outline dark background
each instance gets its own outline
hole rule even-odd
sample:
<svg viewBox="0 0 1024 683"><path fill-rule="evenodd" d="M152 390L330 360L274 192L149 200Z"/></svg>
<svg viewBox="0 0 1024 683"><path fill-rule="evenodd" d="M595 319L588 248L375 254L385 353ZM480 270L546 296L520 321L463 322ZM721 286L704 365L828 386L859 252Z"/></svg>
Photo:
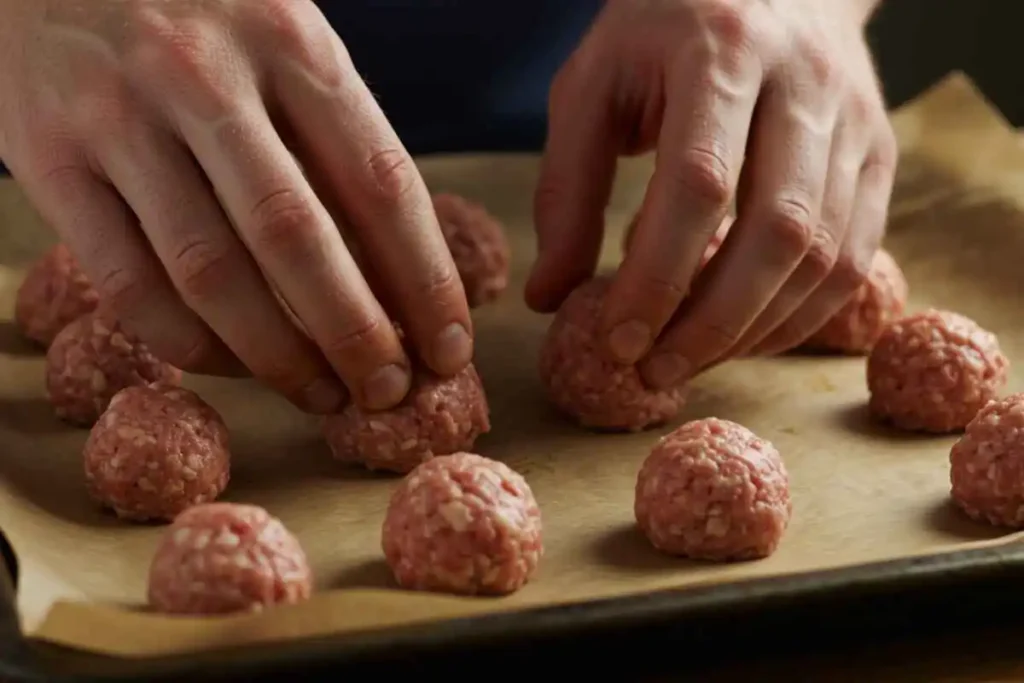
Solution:
<svg viewBox="0 0 1024 683"><path fill-rule="evenodd" d="M883 5L869 29L869 39L874 49L889 104L894 107L912 98L951 70L964 70L1015 126L1024 126L1024 31L1024 3L1017 0L883 0Z"/></svg>

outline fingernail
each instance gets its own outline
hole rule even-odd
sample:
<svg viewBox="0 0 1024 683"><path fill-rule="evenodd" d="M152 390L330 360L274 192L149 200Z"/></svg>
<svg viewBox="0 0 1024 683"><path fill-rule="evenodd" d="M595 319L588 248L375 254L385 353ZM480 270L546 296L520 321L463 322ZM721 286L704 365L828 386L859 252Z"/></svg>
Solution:
<svg viewBox="0 0 1024 683"><path fill-rule="evenodd" d="M409 372L400 366L392 364L377 369L365 379L362 386L363 398L365 407L371 410L381 410L393 407L403 399L408 392L411 384L411 378Z"/></svg>
<svg viewBox="0 0 1024 683"><path fill-rule="evenodd" d="M609 336L609 347L613 354L619 362L629 364L637 362L647 351L652 339L651 328L640 320L632 320L620 324L613 329Z"/></svg>
<svg viewBox="0 0 1024 683"><path fill-rule="evenodd" d="M671 387L687 380L690 367L688 362L683 357L676 353L669 352L653 356L645 365L643 369L644 377L648 384L655 388L661 389Z"/></svg>
<svg viewBox="0 0 1024 683"><path fill-rule="evenodd" d="M329 414L341 411L348 399L347 392L342 383L322 378L314 381L303 391L303 400L308 409L317 414Z"/></svg>
<svg viewBox="0 0 1024 683"><path fill-rule="evenodd" d="M473 343L466 329L460 323L452 323L443 329L438 335L435 341L432 354L435 371L444 374L448 374L456 372L472 361Z"/></svg>

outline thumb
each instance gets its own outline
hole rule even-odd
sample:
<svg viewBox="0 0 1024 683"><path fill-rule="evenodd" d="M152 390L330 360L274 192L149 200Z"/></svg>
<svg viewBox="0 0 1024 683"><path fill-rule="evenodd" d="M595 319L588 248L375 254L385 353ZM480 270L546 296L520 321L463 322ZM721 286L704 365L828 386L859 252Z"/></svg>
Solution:
<svg viewBox="0 0 1024 683"><path fill-rule="evenodd" d="M579 67L577 57L565 65L554 81L549 100L548 132L534 202L534 215L538 254L526 286L526 304L536 312L554 311L574 287L593 274L599 257L604 228L604 215L614 180L618 152L612 128L612 90L610 74Z"/></svg>

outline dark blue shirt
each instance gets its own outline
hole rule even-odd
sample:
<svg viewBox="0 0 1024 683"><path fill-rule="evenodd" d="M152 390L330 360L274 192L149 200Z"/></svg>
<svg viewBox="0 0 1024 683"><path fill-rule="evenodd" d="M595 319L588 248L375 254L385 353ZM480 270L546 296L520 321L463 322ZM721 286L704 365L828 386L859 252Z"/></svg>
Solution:
<svg viewBox="0 0 1024 683"><path fill-rule="evenodd" d="M575 47L605 0L514 0L508 3L484 0L321 0L318 5L348 47L356 66L369 85L406 146L414 154L462 151L521 151L538 149L543 143L546 125L547 92L553 75Z"/></svg>

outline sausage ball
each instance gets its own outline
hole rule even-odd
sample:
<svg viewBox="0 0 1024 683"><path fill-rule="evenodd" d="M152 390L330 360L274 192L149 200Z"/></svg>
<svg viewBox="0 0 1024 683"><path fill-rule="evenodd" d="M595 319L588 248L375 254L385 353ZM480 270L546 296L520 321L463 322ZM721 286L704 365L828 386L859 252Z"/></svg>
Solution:
<svg viewBox="0 0 1024 683"><path fill-rule="evenodd" d="M902 316L906 306L909 289L904 274L892 256L886 250L878 250L874 258L867 279L858 289L851 299L821 328L800 346L809 350L832 351L854 355L867 354L881 335L885 327Z"/></svg>
<svg viewBox="0 0 1024 683"><path fill-rule="evenodd" d="M435 458L420 465L402 481L391 497L382 531L382 550L398 584L407 589L464 594L498 595L511 593L524 586L534 573L543 554L541 513L529 486L523 477L502 463L469 453L457 453Z"/></svg>
<svg viewBox="0 0 1024 683"><path fill-rule="evenodd" d="M366 411L352 402L340 413L325 417L323 423L324 436L335 458L342 462L360 464L370 469L404 474L433 457L471 449L480 435L490 431L489 407L482 382L474 366L470 364L454 376L442 378L426 371L415 373L412 389L400 405L386 411Z"/></svg>
<svg viewBox="0 0 1024 683"><path fill-rule="evenodd" d="M153 557L149 571L148 600L151 607L161 613L195 615L212 615L261 610L268 606L301 602L309 598L313 589L313 576L306 556L298 541L279 520L258 506L227 503L210 503L190 508L178 516L164 534Z"/></svg>
<svg viewBox="0 0 1024 683"><path fill-rule="evenodd" d="M469 305L473 307L478 307L497 299L508 286L510 263L510 248L502 226L482 205L451 193L438 193L433 196L433 205L443 234L463 284Z"/></svg>
<svg viewBox="0 0 1024 683"><path fill-rule="evenodd" d="M954 502L972 518L998 526L1013 528L1024 528L1024 394L1017 393L987 404L967 426L964 434L953 447L950 454L951 495Z"/></svg>
<svg viewBox="0 0 1024 683"><path fill-rule="evenodd" d="M94 310L98 304L99 296L67 247L62 244L57 244L46 252L29 270L17 293L14 315L16 326L25 337L47 348L59 332L72 321Z"/></svg>
<svg viewBox="0 0 1024 683"><path fill-rule="evenodd" d="M84 449L85 476L89 493L97 501L123 519L137 521L170 521L187 508L215 500L226 488L230 475L230 455L228 430L220 415L191 390L176 386L155 385L126 387L114 396L105 412L93 427Z"/></svg>
<svg viewBox="0 0 1024 683"><path fill-rule="evenodd" d="M611 279L601 275L577 287L566 299L555 316L540 350L539 373L549 399L555 407L589 429L639 431L665 422L675 417L685 403L685 390L681 387L657 391L647 388L635 366L619 364L605 358L598 346L598 329L600 309Z"/></svg>
<svg viewBox="0 0 1024 683"><path fill-rule="evenodd" d="M1009 361L1000 349L996 336L965 316L953 312L932 309L899 319L885 329L873 348L867 363L867 381L870 393L869 408L875 416L903 430L937 433L948 433L963 429L988 402L996 397L1008 379Z"/></svg>
<svg viewBox="0 0 1024 683"><path fill-rule="evenodd" d="M725 420L710 418L687 423L660 439L642 465L636 482L634 510L637 524L653 546L664 553L698 560L735 561L767 557L776 550L788 525L792 508L787 470L776 448L741 425Z"/></svg>
<svg viewBox="0 0 1024 683"><path fill-rule="evenodd" d="M58 417L74 425L86 427L91 426L106 409L112 397L120 390L130 386L140 386L156 382L163 384L179 384L181 379L181 371L156 358L144 343L123 328L108 307L100 306L94 311L79 318L64 328L56 337L47 352L45 378L49 399Z"/></svg>

